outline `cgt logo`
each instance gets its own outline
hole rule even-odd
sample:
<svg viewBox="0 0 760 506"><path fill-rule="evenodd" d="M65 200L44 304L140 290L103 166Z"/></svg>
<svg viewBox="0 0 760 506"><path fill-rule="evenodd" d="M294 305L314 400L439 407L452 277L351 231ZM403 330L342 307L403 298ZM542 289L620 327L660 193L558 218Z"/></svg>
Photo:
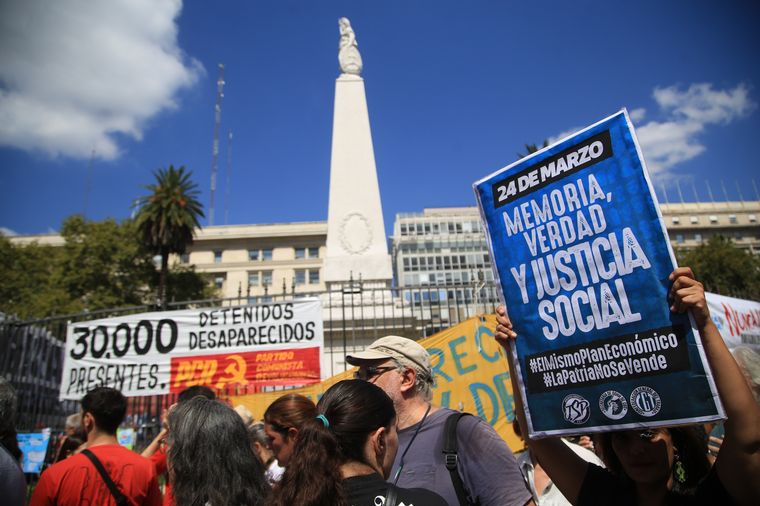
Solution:
<svg viewBox="0 0 760 506"><path fill-rule="evenodd" d="M583 424L590 418L590 404L586 399L579 395L575 394L570 394L564 398L562 402L563 415L566 421L576 424Z"/></svg>

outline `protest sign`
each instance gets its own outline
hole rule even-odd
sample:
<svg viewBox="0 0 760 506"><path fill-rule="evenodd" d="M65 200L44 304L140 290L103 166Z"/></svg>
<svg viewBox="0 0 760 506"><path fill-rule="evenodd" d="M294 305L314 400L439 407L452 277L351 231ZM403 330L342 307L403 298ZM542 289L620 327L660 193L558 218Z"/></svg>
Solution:
<svg viewBox="0 0 760 506"><path fill-rule="evenodd" d="M17 439L19 448L22 452L22 460L21 465L24 473L30 473L39 474L42 470L50 439L51 430L48 427L40 432L28 433L17 433Z"/></svg>
<svg viewBox="0 0 760 506"><path fill-rule="evenodd" d="M501 348L492 337L495 324L495 315L485 315L481 318L473 317L455 326L418 341L430 353L435 382L433 389L433 401L435 405L468 412L481 417L492 426L514 451L523 450L523 444L513 431L511 423L514 418L511 382L501 354ZM268 406L281 395L293 393L304 395L317 402L328 388L339 381L352 378L355 368L326 379L319 383L300 388L276 392L266 392L230 397L229 401L234 406L241 404L247 407L256 419L260 420Z"/></svg>
<svg viewBox="0 0 760 506"><path fill-rule="evenodd" d="M474 184L494 268L509 315L519 335L516 367L526 410L529 434L538 437L575 434L606 430L691 423L722 418L723 412L690 316L671 314L668 301L669 276L676 264L655 196L627 113L622 111L493 174Z"/></svg>
<svg viewBox="0 0 760 506"><path fill-rule="evenodd" d="M118 444L132 450L134 446L136 438L136 433L134 428L118 428L117 431L117 436Z"/></svg>
<svg viewBox="0 0 760 506"><path fill-rule="evenodd" d="M706 297L712 318L730 350L738 346L747 346L760 352L760 302L724 296L707 292Z"/></svg>
<svg viewBox="0 0 760 506"><path fill-rule="evenodd" d="M61 399L78 399L95 386L110 386L118 389L127 396L143 396L176 392L193 385L205 385L218 389L236 385L266 386L277 385L301 385L320 381L323 340L322 310L320 300L313 298L259 305L147 313L68 324L64 369L60 393Z"/></svg>

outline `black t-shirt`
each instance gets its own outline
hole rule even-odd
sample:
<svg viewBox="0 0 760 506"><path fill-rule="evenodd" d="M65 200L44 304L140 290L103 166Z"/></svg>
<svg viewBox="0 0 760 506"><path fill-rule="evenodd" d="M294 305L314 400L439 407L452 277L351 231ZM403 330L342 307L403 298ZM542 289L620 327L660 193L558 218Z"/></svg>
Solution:
<svg viewBox="0 0 760 506"><path fill-rule="evenodd" d="M577 505L582 506L599 506L613 504L620 506L633 506L637 505L635 490L631 482L625 480L596 465L590 464L580 490ZM730 506L736 504L722 485L716 471L713 467L706 477L699 483L693 495L678 494L671 492L666 499L666 504L676 506Z"/></svg>
<svg viewBox="0 0 760 506"><path fill-rule="evenodd" d="M389 484L377 473L368 475L350 477L343 482L350 506L380 506L384 505ZM397 506L448 506L446 502L441 496L431 491L417 488L407 489L396 487L398 500Z"/></svg>

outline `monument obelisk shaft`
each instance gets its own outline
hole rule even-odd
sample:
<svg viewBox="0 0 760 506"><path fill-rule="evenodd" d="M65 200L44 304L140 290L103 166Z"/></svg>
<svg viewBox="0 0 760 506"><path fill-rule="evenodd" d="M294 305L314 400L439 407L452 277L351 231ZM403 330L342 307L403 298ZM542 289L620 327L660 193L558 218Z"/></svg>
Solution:
<svg viewBox="0 0 760 506"><path fill-rule="evenodd" d="M390 286L392 275L391 261L387 246L364 84L361 77L362 63L354 33L347 19L342 17L339 23L341 32L339 58L342 74L336 79L328 215L327 252L324 270L324 280L329 285L345 284L351 279L383 287Z"/></svg>

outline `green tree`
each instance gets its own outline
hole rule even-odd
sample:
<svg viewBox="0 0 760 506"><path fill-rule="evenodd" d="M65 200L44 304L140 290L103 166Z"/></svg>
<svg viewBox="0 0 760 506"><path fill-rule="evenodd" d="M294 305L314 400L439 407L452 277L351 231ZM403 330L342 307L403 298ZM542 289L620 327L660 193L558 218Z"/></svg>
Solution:
<svg viewBox="0 0 760 506"><path fill-rule="evenodd" d="M690 266L697 277L704 285L706 290L723 295L754 300L760 300L760 258L744 250L737 248L730 239L722 236L713 236L705 243L692 250L676 250L679 265Z"/></svg>
<svg viewBox="0 0 760 506"><path fill-rule="evenodd" d="M42 246L35 243L24 246L17 246L0 233L0 312L23 319L47 316L56 308L60 308L65 312L68 308L68 297L63 289L55 281L59 276L61 249L53 246Z"/></svg>
<svg viewBox="0 0 760 506"><path fill-rule="evenodd" d="M61 235L65 241L61 262L59 284L69 296L74 311L92 310L144 304L148 299L155 270L152 252L139 241L135 223L129 219L119 223L112 219L100 221L87 221L80 215L74 215L64 221L61 230Z"/></svg>
<svg viewBox="0 0 760 506"><path fill-rule="evenodd" d="M184 165L177 170L171 164L168 169L159 169L153 173L157 183L145 187L152 193L140 199L140 208L136 218L136 222L143 244L153 252L161 256L161 265L158 295L160 305L165 308L166 298L166 286L169 269L169 254L184 254L186 249L193 241L195 229L200 227L199 219L204 217L202 206L198 199L197 185L190 180L191 172L186 172Z"/></svg>

